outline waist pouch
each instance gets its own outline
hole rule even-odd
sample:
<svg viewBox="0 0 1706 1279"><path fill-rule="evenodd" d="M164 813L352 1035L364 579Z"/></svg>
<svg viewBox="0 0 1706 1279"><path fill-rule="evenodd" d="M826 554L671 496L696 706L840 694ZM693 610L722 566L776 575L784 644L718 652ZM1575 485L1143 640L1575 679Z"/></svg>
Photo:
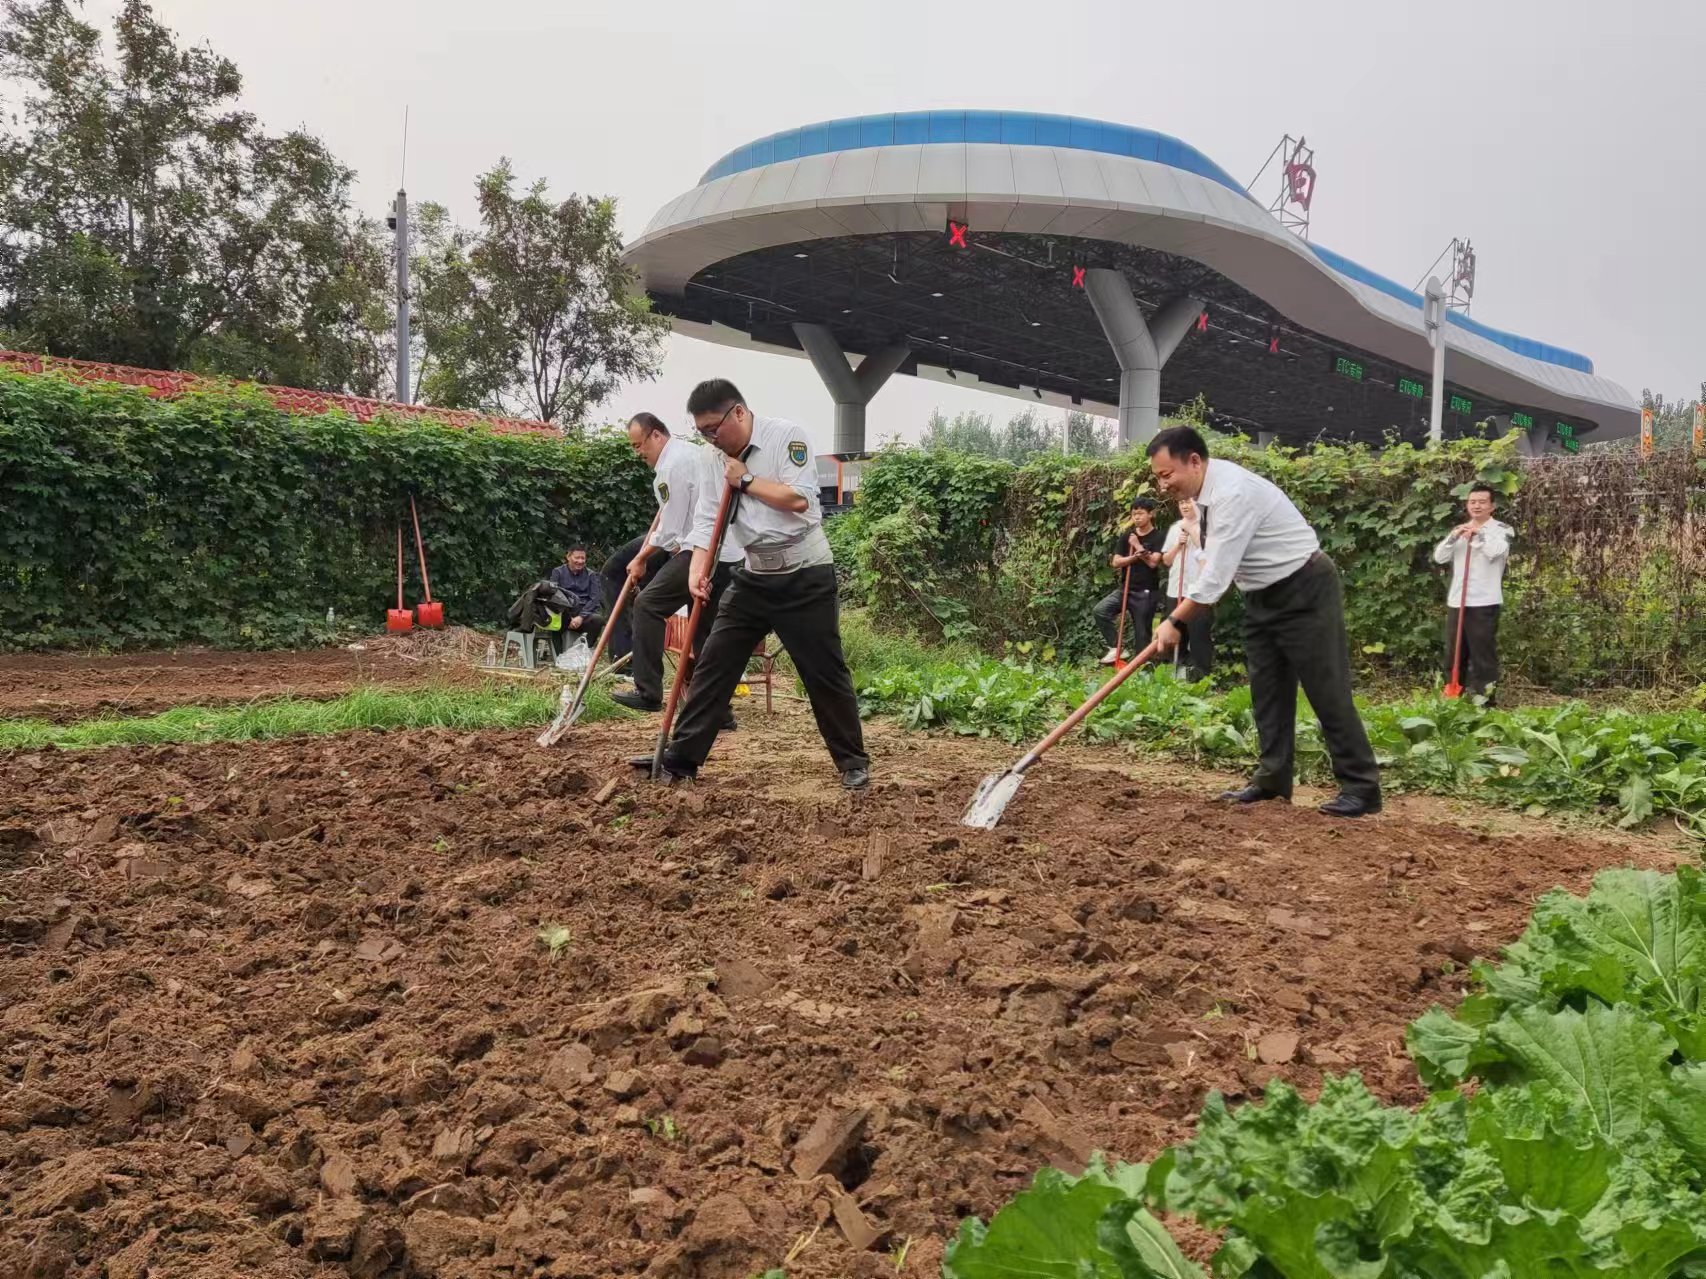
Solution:
<svg viewBox="0 0 1706 1279"><path fill-rule="evenodd" d="M749 572L761 574L777 574L791 572L807 567L833 563L833 554L820 523L784 542L746 547L746 567Z"/></svg>

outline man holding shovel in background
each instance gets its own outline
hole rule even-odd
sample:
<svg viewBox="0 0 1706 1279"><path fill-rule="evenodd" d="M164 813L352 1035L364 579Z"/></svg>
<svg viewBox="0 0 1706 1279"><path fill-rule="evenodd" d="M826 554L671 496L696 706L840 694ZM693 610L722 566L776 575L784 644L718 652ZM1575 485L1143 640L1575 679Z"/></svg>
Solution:
<svg viewBox="0 0 1706 1279"><path fill-rule="evenodd" d="M1112 549L1109 562L1116 574L1114 590L1095 605L1093 616L1109 648L1100 660L1101 665L1112 665L1126 657L1121 651L1121 635L1125 621L1124 614L1129 614L1133 625L1133 645L1139 649L1147 644L1159 604L1157 565L1160 561L1163 535L1154 525L1153 514L1157 502L1147 496L1133 499L1129 523L1122 527Z"/></svg>
<svg viewBox="0 0 1706 1279"><path fill-rule="evenodd" d="M1444 669L1448 682L1460 679L1471 694L1485 695L1501 676L1495 637L1502 604L1502 580L1507 563L1512 529L1494 517L1494 491L1486 484L1474 484L1466 500L1466 521L1452 530L1433 550L1435 563L1454 565L1447 596Z"/></svg>
<svg viewBox="0 0 1706 1279"><path fill-rule="evenodd" d="M818 728L847 789L859 792L869 785L869 759L865 752L855 692L839 635L838 590L832 553L823 529L815 460L804 430L786 419L754 416L736 387L726 379L710 379L694 388L686 404L699 433L726 456L722 475L735 492L724 541L744 552L744 566L735 569L710 634L702 639L679 720L659 762L663 780L693 779L709 754L724 712L757 644L773 631L780 639L804 684ZM694 548L688 584L696 599L709 599L720 486L707 485L698 498L698 516L688 543Z"/></svg>
<svg viewBox="0 0 1706 1279"><path fill-rule="evenodd" d="M1246 660L1260 747L1259 765L1247 786L1221 794L1220 799L1243 804L1290 798L1294 779L1297 691L1300 684L1318 718L1340 791L1319 809L1329 816L1356 817L1380 811L1379 769L1352 699L1349 648L1344 619L1342 586L1336 565L1320 550L1318 537L1286 495L1270 481L1223 459L1209 460L1207 443L1193 427L1163 429L1146 449L1159 486L1178 500L1194 500L1204 561L1202 571L1185 583L1184 597L1156 631L1155 642L1163 654L1176 648L1193 619L1209 611L1234 583L1244 595Z"/></svg>

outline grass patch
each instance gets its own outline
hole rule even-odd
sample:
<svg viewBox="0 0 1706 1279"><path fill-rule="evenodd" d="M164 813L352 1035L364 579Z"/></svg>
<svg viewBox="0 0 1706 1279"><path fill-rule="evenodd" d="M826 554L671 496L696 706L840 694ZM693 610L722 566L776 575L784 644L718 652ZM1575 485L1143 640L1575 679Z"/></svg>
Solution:
<svg viewBox="0 0 1706 1279"><path fill-rule="evenodd" d="M264 740L295 735L320 735L361 730L420 729L434 727L471 730L543 727L557 710L557 687L553 687L505 686L478 688L448 686L405 691L365 686L331 700L283 698L218 708L183 706L152 716L136 718L99 718L58 725L31 719L0 720L0 749L34 749L50 745L65 749L117 746ZM590 690L581 724L623 713L601 686Z"/></svg>

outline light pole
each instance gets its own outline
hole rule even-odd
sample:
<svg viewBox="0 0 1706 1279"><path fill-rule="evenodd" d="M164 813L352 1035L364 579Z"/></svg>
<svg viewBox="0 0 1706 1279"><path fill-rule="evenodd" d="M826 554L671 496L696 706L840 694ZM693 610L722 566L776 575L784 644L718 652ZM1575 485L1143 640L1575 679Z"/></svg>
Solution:
<svg viewBox="0 0 1706 1279"><path fill-rule="evenodd" d="M1445 392L1446 318L1446 296L1438 277L1430 276L1425 285L1424 322L1433 349L1432 380L1429 426L1429 446L1438 446L1443 440L1443 417Z"/></svg>
<svg viewBox="0 0 1706 1279"><path fill-rule="evenodd" d="M402 403L412 403L409 381L410 330L409 293L409 250L408 205L406 192L400 189L397 194L393 214L390 221L395 233L397 302L396 307L396 399Z"/></svg>

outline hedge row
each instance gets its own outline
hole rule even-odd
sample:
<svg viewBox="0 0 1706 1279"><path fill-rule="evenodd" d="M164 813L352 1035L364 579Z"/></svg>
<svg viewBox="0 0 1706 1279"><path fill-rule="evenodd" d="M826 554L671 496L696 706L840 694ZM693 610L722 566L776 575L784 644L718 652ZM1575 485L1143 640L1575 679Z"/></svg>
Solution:
<svg viewBox="0 0 1706 1279"><path fill-rule="evenodd" d="M251 390L212 391L167 400L113 384L81 384L50 376L0 374L0 647L159 646L186 643L259 648L323 640L328 607L343 617L377 623L395 596L395 529L404 524L409 602L420 599L408 507L411 493L419 505L434 594L456 621L495 621L522 587L557 562L570 539L585 539L597 556L644 529L651 510L647 470L621 437L532 438L400 421L358 422L344 414L294 417Z"/></svg>

